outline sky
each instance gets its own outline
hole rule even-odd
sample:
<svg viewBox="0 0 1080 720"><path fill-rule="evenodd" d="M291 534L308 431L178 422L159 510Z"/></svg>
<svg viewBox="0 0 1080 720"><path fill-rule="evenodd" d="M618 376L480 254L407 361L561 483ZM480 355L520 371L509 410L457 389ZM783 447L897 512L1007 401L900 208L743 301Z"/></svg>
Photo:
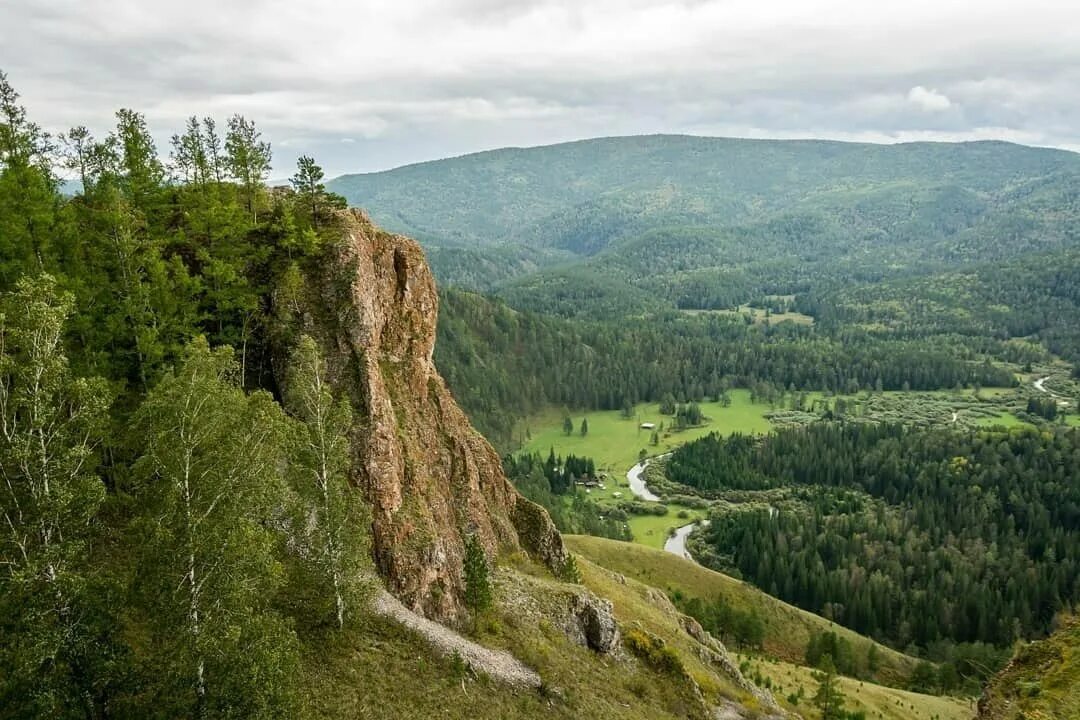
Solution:
<svg viewBox="0 0 1080 720"><path fill-rule="evenodd" d="M101 136L109 131L115 110L125 106L144 112L165 155L169 138L191 114L223 120L237 112L255 121L274 147L274 177L287 177L298 155L311 154L331 177L499 147L537 145L596 136L667 133L777 138L811 137L874 142L993 139L1080 150L1080 3L1075 0L668 0L288 0L0 0L0 65L35 121L54 133L82 123Z"/></svg>

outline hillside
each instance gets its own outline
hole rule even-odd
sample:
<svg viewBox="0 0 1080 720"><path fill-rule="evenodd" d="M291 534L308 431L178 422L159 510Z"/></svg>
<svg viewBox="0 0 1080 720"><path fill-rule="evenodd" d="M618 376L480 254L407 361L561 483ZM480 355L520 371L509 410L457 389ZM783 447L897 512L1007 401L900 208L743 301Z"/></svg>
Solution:
<svg viewBox="0 0 1080 720"><path fill-rule="evenodd" d="M835 632L852 643L858 653L865 654L873 644L881 661L876 676L877 682L904 685L918 661L910 657L874 642L823 618L776 599L751 585L666 552L643 546L595 537L569 535L564 538L568 548L599 565L670 593L678 591L688 596L703 599L722 597L737 608L752 608L760 613L765 627L763 649L771 655L793 664L803 664L809 639L813 634L830 631Z"/></svg>
<svg viewBox="0 0 1080 720"><path fill-rule="evenodd" d="M435 252L432 265L442 282L483 289L497 289L516 306L567 315L599 309L614 314L670 307L714 307L741 304L761 293L793 293L821 274L871 278L936 269L1060 248L1075 241L1063 219L1077 216L1076 190L1080 182L1080 155L1001 143L871 145L820 141L779 141L675 136L603 138L529 149L505 149L403 167L380 173L341 176L328 184L389 228L415 236ZM588 296L606 296L599 304ZM559 303L573 297L574 306Z"/></svg>
<svg viewBox="0 0 1080 720"><path fill-rule="evenodd" d="M979 702L979 720L1071 720L1080 717L1080 620L1074 616L1063 618L1061 627L1049 637L1020 647L1011 661L989 684Z"/></svg>
<svg viewBox="0 0 1080 720"><path fill-rule="evenodd" d="M1080 169L1080 158L1071 153L999 143L877 145L815 141L780 141L657 135L653 136L602 138L535 148L509 148L419 164L379 173L340 176L328 185L390 228L438 244L487 245L509 242L559 247L590 255L618 237L661 225L710 224L732 225L811 202L850 207L853 197L889 196L904 186L947 189L956 207L984 211L987 196L1014 190L1036 178Z"/></svg>

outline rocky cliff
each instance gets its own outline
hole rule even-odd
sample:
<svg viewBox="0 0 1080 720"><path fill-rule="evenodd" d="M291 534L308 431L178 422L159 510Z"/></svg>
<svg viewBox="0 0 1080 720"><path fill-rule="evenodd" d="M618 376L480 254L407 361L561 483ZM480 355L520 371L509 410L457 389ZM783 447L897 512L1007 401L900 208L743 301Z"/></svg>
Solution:
<svg viewBox="0 0 1080 720"><path fill-rule="evenodd" d="M309 269L300 287L275 296L275 309L285 329L275 351L278 358L288 357L288 345L305 332L320 342L337 395L348 398L354 410L352 479L364 491L372 510L373 557L390 590L410 607L432 617L449 622L461 617L463 539L475 533L490 557L502 552L523 549L558 572L567 559L561 539L544 510L520 496L504 476L497 452L472 428L432 363L439 300L434 281L419 245L413 240L379 230L361 211L351 210L339 216L343 237L320 267Z"/></svg>

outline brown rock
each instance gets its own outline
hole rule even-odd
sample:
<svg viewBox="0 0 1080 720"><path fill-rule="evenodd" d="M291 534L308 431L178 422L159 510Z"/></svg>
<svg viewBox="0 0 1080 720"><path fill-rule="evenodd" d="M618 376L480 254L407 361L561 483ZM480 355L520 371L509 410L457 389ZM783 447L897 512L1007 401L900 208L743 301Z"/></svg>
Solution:
<svg viewBox="0 0 1080 720"><path fill-rule="evenodd" d="M470 425L433 364L438 300L435 284L421 249L414 240L380 231L360 210L340 214L344 237L323 266L312 271L300 298L276 299L275 308L286 329L275 354L284 359L301 332L314 336L321 345L336 392L350 400L354 410L352 476L372 506L373 557L390 590L412 608L444 621L461 616L463 542L466 535L476 533L490 558L500 551L525 549L557 572L567 560L562 541L545 510L522 498L504 476L498 454Z"/></svg>

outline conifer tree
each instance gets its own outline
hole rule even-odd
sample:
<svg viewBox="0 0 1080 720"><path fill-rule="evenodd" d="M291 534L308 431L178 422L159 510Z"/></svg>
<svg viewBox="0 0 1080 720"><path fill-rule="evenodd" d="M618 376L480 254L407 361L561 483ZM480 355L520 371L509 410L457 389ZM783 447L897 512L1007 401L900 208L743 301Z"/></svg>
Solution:
<svg viewBox="0 0 1080 720"><path fill-rule="evenodd" d="M844 717L843 706L843 696L838 685L836 669L831 656L826 654L822 658L819 666L819 670L814 676L819 685L812 700L814 706L821 711L821 720L839 720Z"/></svg>
<svg viewBox="0 0 1080 720"><path fill-rule="evenodd" d="M481 612L489 608L493 601L493 592L490 581L490 572L487 559L483 548L476 534L470 534L465 540L465 552L463 564L463 570L465 585L465 605L475 612Z"/></svg>

